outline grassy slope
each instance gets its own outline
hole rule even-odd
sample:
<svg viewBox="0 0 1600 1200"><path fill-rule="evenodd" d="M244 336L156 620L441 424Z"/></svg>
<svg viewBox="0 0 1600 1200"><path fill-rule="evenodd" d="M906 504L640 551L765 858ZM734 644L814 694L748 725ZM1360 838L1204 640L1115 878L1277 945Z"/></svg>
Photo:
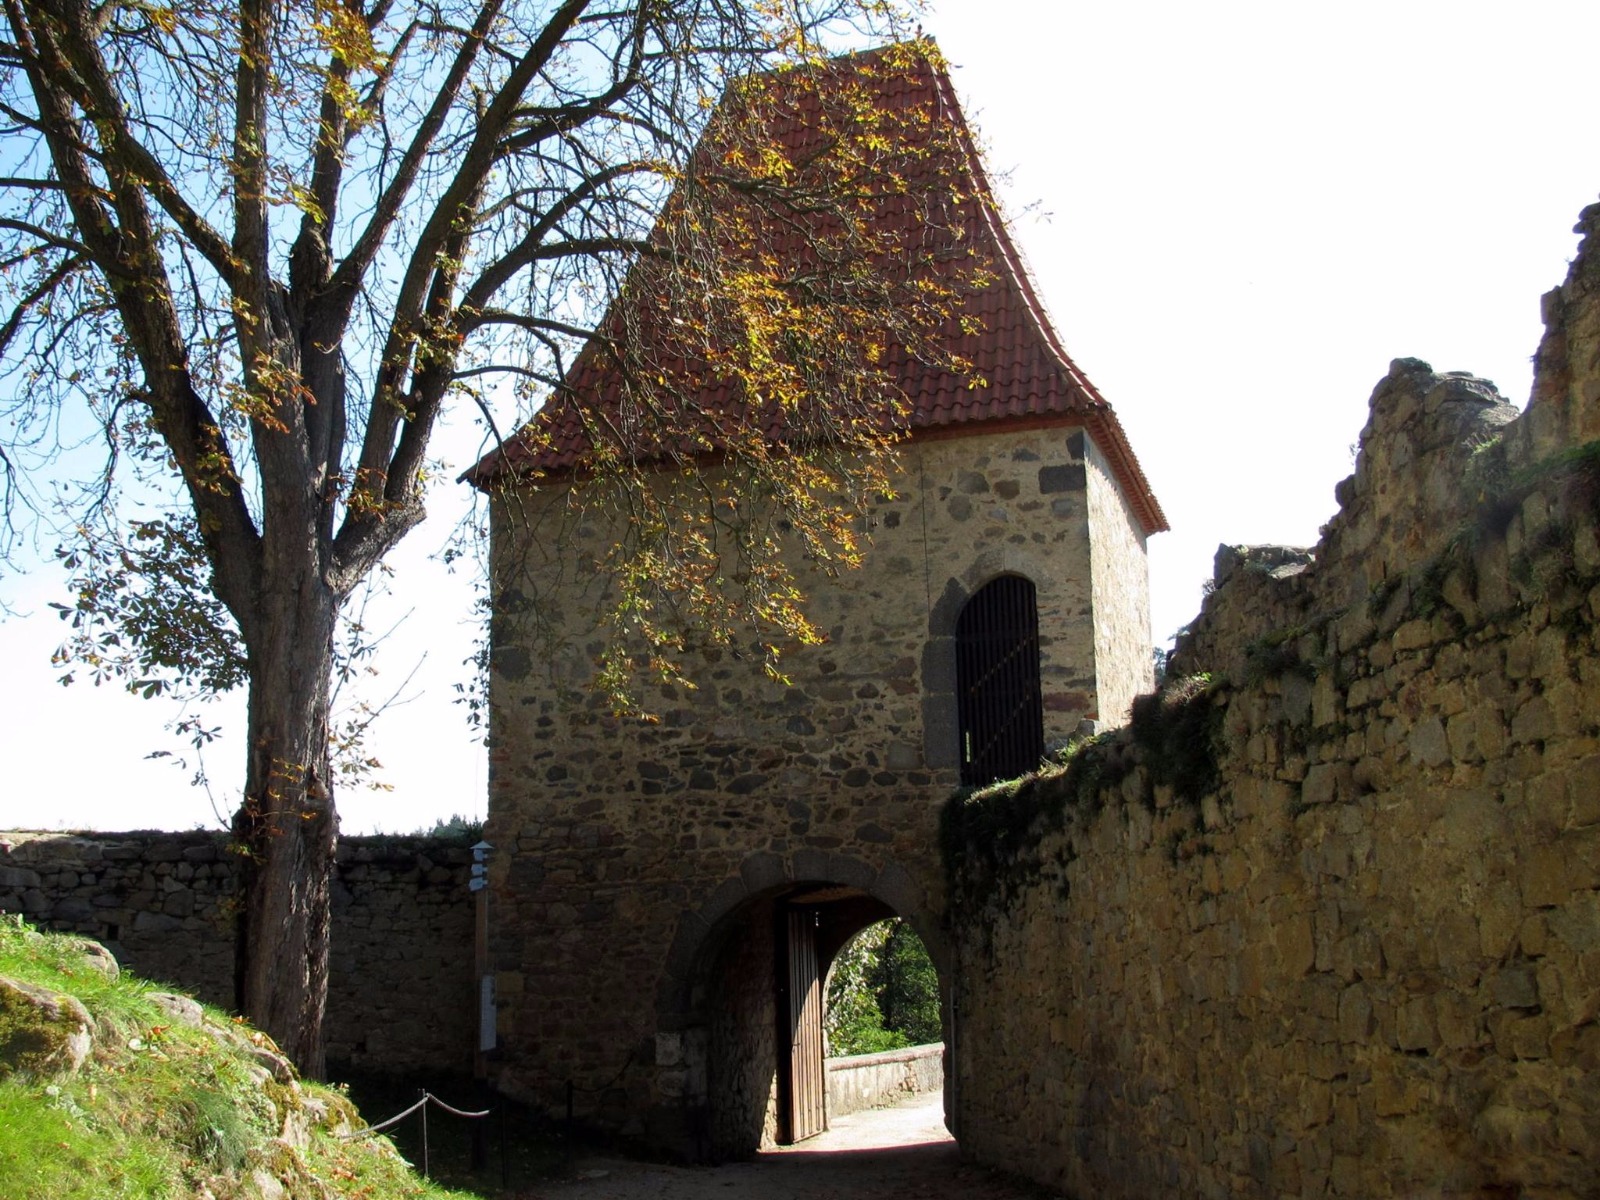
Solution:
<svg viewBox="0 0 1600 1200"><path fill-rule="evenodd" d="M214 1010L206 1010L204 1029L183 1022L149 999L156 986L125 974L113 982L89 966L70 938L35 932L13 917L0 917L0 974L77 996L95 1020L95 1047L79 1074L38 1079L16 1074L0 1079L0 1195L10 1200L212 1197L216 1200L244 1200L264 1195L305 1197L468 1199L468 1194L439 1189L418 1178L382 1137L342 1142L336 1134L365 1125L342 1092L298 1081L280 1082L266 1076L253 1051L272 1046L262 1035ZM283 1138L286 1121L304 1136Z"/></svg>

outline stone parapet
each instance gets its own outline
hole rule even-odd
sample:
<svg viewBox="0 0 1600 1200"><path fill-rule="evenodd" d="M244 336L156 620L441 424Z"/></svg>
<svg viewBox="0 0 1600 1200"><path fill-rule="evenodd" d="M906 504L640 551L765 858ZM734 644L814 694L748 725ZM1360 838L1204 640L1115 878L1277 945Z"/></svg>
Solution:
<svg viewBox="0 0 1600 1200"><path fill-rule="evenodd" d="M936 1043L871 1054L831 1057L825 1060L828 1115L832 1117L869 1109L894 1105L912 1096L942 1091L944 1084L944 1045Z"/></svg>

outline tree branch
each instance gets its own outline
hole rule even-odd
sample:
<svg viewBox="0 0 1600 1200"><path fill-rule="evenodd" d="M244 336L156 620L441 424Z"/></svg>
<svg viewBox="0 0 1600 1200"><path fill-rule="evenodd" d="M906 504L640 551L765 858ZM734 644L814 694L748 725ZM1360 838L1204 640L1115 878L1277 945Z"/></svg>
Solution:
<svg viewBox="0 0 1600 1200"><path fill-rule="evenodd" d="M629 94L640 82L639 72L645 58L646 8L642 5L632 14L635 22L632 36L624 43L628 48L628 63L625 69L620 66L621 52L613 60L613 83L603 92L581 103L569 103L554 109L518 110L512 118L537 117L536 123L503 139L496 154L502 158L522 153L550 137L577 129L595 117L606 113L612 105ZM581 19L584 23L616 18L623 13L598 13Z"/></svg>
<svg viewBox="0 0 1600 1200"><path fill-rule="evenodd" d="M353 588L401 537L424 518L424 510L416 482L443 399L451 379L461 339L449 329L456 287L472 234L471 222L461 221L441 252L430 290L424 321L434 332L430 343L419 350L404 422L394 454L380 475L368 469L358 472L344 524L332 547L330 576L343 589ZM464 206L469 211L477 206L480 197L475 193ZM373 414L369 417L368 438L362 450L370 449Z"/></svg>
<svg viewBox="0 0 1600 1200"><path fill-rule="evenodd" d="M163 260L142 191L136 181L112 171L109 194L93 178L77 131L80 119L56 81L68 77L70 68L49 35L61 22L28 0L3 0L14 35L26 52L25 73L39 111L38 121L83 244L67 246L96 266L108 286L146 384L145 398L154 427L170 449L179 469L213 567L215 588L247 637L255 624L260 565L258 537L239 486L235 466L216 420L192 383L186 347Z"/></svg>
<svg viewBox="0 0 1600 1200"><path fill-rule="evenodd" d="M239 48L235 79L235 115L232 154L234 227L232 251L242 273L231 284L237 300L244 301L247 311L241 315L244 322L251 323L267 319L267 291L270 272L268 259L267 168L267 108L272 60L269 41L272 18L272 0L239 0L238 19ZM241 346L249 346L252 342L241 329Z"/></svg>
<svg viewBox="0 0 1600 1200"><path fill-rule="evenodd" d="M357 477L388 490L396 429L403 417L411 422L417 419L399 393L406 371L415 369L412 357L439 352L455 353L455 348L416 343L425 338L423 310L435 273L448 272L453 283L461 265L448 262L447 247L468 235L484 181L495 162L494 150L524 93L557 50L590 0L565 0L550 18L480 116L472 142L423 229L403 276L373 391L366 434L359 459ZM454 334L448 322L441 321L435 332ZM340 267L341 275L351 259Z"/></svg>
<svg viewBox="0 0 1600 1200"><path fill-rule="evenodd" d="M485 0L470 33L458 51L428 111L403 155L395 177L379 198L369 221L333 275L329 292L347 310L393 222L397 217L424 161L458 96L461 87L499 13L502 0Z"/></svg>
<svg viewBox="0 0 1600 1200"><path fill-rule="evenodd" d="M78 24L62 20L56 27L63 57L72 69L62 79L78 82L75 99L100 132L103 161L120 166L131 182L142 184L217 273L232 285L237 267L226 240L189 203L156 158L134 135L129 115L111 83L109 70L101 53Z"/></svg>
<svg viewBox="0 0 1600 1200"><path fill-rule="evenodd" d="M456 382L481 376L505 374L518 376L537 383L546 388L553 390L560 386L561 380L559 376L507 363L493 363L455 372L451 379ZM477 405L498 441L499 437L491 411L482 401L478 400Z"/></svg>
<svg viewBox="0 0 1600 1200"><path fill-rule="evenodd" d="M535 253L546 238L564 218L615 180L636 173L664 174L663 165L642 160L631 160L600 171L586 178L559 201L550 207L514 247L486 268L466 292L461 307L469 311L486 306L499 289L521 269L536 260Z"/></svg>
<svg viewBox="0 0 1600 1200"><path fill-rule="evenodd" d="M83 258L99 262L99 256L85 243L61 236L34 224L0 216L0 229L8 229L24 233L36 238L43 244L66 251Z"/></svg>
<svg viewBox="0 0 1600 1200"><path fill-rule="evenodd" d="M86 258L79 256L74 256L65 259L52 270L41 283L22 298L0 329L0 360L4 357L11 341L32 307L49 295L72 274L88 265Z"/></svg>
<svg viewBox="0 0 1600 1200"><path fill-rule="evenodd" d="M609 341L604 336L590 329L551 318L546 318L499 309L473 310L469 316L464 308L460 324L464 334L491 325L507 325L535 332L555 333L586 341L592 339L603 342Z"/></svg>

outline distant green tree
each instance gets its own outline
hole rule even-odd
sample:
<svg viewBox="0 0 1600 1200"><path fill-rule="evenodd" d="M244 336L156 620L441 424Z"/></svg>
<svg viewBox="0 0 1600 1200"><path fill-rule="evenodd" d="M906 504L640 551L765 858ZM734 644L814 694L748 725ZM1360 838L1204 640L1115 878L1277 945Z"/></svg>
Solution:
<svg viewBox="0 0 1600 1200"><path fill-rule="evenodd" d="M889 919L867 927L839 952L829 976L825 1025L830 1053L837 1055L867 1054L941 1040L938 977L919 937L899 919Z"/></svg>
<svg viewBox="0 0 1600 1200"><path fill-rule="evenodd" d="M872 983L885 1028L903 1036L907 1045L918 1045L940 1041L942 1037L938 976L922 941L908 925L896 919L877 957Z"/></svg>
<svg viewBox="0 0 1600 1200"><path fill-rule="evenodd" d="M455 813L447 819L436 820L432 827L418 830L419 835L437 839L458 842L462 845L471 845L481 840L483 835L483 822L481 818Z"/></svg>
<svg viewBox="0 0 1600 1200"><path fill-rule="evenodd" d="M857 1055L898 1048L908 1044L902 1036L886 1030L872 982L880 954L892 931L893 921L883 921L867 927L840 951L829 974L824 1026L830 1053L834 1055Z"/></svg>

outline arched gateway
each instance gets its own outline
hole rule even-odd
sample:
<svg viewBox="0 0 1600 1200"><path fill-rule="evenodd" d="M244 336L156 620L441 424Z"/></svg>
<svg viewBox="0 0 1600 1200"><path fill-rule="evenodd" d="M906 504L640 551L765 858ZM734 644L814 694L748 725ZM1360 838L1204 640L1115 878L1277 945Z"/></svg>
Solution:
<svg viewBox="0 0 1600 1200"><path fill-rule="evenodd" d="M684 935L662 980L656 1002L658 1059L674 1060L687 1081L680 1110L685 1148L697 1158L735 1158L769 1144L798 1142L825 1128L821 992L832 960L857 933L883 918L899 916L921 937L941 977L941 997L947 1002L945 946L936 919L917 907L922 901L897 863L879 869L838 854L802 859L799 878L791 861L767 855L752 856L701 911L684 916Z"/></svg>
<svg viewBox="0 0 1600 1200"><path fill-rule="evenodd" d="M897 104L919 99L956 128L967 185L955 199L967 237L997 281L973 299L980 321L951 328L952 349L974 366L969 378L908 364L902 385L908 405L893 489L869 512L864 566L841 574L799 572L810 618L827 640L784 657L789 684L767 678L758 657L708 645L694 668L696 690L663 686L649 695L655 722L617 720L593 691L602 617L617 601L603 564L609 547L632 535L625 511L582 504L588 434L557 416L479 464L470 479L493 496L490 842L489 967L496 1035L487 1069L506 1092L690 1155L737 1153L814 1127L803 1062L790 1052L806 1014L790 1005L853 929L891 911L909 920L944 970L939 809L960 785L972 715L963 713L958 653L991 600L1030 599L1032 624L1006 644L995 680L1026 679L1026 725L1005 726L1009 746L1049 750L1090 721L1121 722L1134 696L1151 685L1144 538L1166 526L1113 412L1059 347L1006 232L979 197L987 190L943 69L925 55L897 79ZM590 354L567 381L600 412L616 400ZM980 724L1012 700L1004 687L984 695ZM837 70L855 72L875 61L868 54Z"/></svg>

